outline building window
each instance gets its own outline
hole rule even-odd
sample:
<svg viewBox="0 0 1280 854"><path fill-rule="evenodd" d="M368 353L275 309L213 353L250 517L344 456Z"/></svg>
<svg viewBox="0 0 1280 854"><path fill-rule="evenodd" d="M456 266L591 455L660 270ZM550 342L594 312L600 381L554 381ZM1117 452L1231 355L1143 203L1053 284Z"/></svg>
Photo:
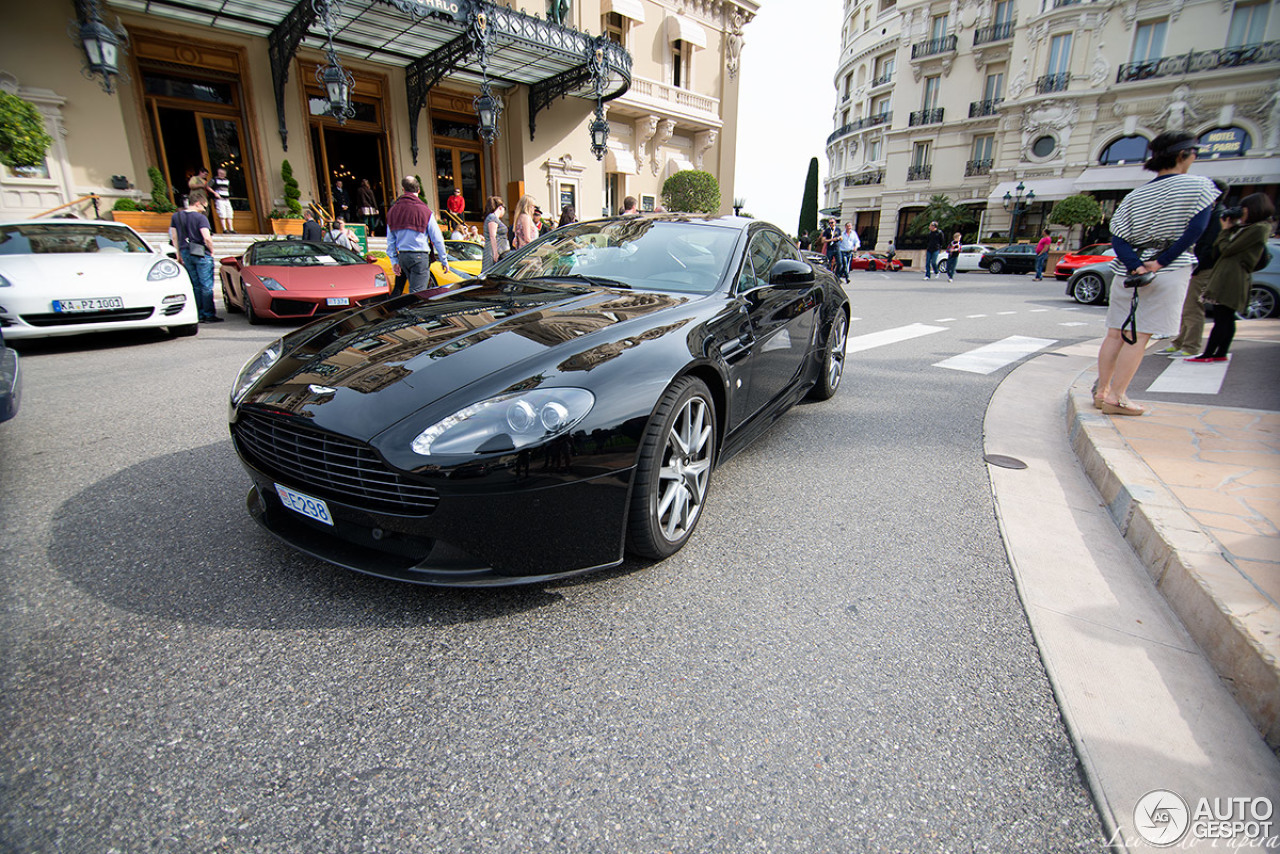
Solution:
<svg viewBox="0 0 1280 854"><path fill-rule="evenodd" d="M931 143L927 141L923 141L914 143L911 164L912 166L919 167L928 165L930 161Z"/></svg>
<svg viewBox="0 0 1280 854"><path fill-rule="evenodd" d="M1138 135L1134 135L1119 138L1111 142L1101 153L1098 160L1100 165L1118 165L1128 163L1143 162L1147 159L1148 141L1145 137Z"/></svg>
<svg viewBox="0 0 1280 854"><path fill-rule="evenodd" d="M940 90L940 76L925 77L925 83L922 104L922 110L930 112L937 108Z"/></svg>
<svg viewBox="0 0 1280 854"><path fill-rule="evenodd" d="M692 51L690 43L677 39L671 42L673 75L672 85L678 88L692 88Z"/></svg>
<svg viewBox="0 0 1280 854"><path fill-rule="evenodd" d="M1001 0L995 4L993 23L997 27L1010 24L1013 20L1014 12L1014 4L1013 0Z"/></svg>
<svg viewBox="0 0 1280 854"><path fill-rule="evenodd" d="M988 73L986 77L984 89L984 100L988 102L994 102L1003 99L1004 72L1002 70Z"/></svg>
<svg viewBox="0 0 1280 854"><path fill-rule="evenodd" d="M943 14L944 15L933 16L931 24L931 41L936 41L944 38L948 33L949 15Z"/></svg>
<svg viewBox="0 0 1280 854"><path fill-rule="evenodd" d="M626 47L626 24L622 15L616 12L608 12L603 17L603 29L604 33L609 40L622 47Z"/></svg>
<svg viewBox="0 0 1280 854"><path fill-rule="evenodd" d="M1167 20L1160 20L1141 23L1137 26L1131 56L1131 62L1138 63L1158 59L1163 56L1164 47L1168 24Z"/></svg>
<svg viewBox="0 0 1280 854"><path fill-rule="evenodd" d="M1072 42L1072 34L1068 33L1052 37L1050 47L1050 57L1047 71L1048 75L1066 75L1069 71L1070 58Z"/></svg>
<svg viewBox="0 0 1280 854"><path fill-rule="evenodd" d="M890 112L892 108L892 94L886 94L873 99L871 103L870 116L874 117L884 115Z"/></svg>
<svg viewBox="0 0 1280 854"><path fill-rule="evenodd" d="M866 156L867 162L877 162L881 160L883 143L882 139L878 138L868 143Z"/></svg>
<svg viewBox="0 0 1280 854"><path fill-rule="evenodd" d="M875 83L880 84L892 80L894 74L896 62L896 58L894 54L879 57L876 62L876 76Z"/></svg>
<svg viewBox="0 0 1280 854"><path fill-rule="evenodd" d="M974 138L971 151L971 160L976 161L992 161L994 148L994 135L982 135Z"/></svg>
<svg viewBox="0 0 1280 854"><path fill-rule="evenodd" d="M1238 4L1233 11L1228 31L1227 47L1239 47L1259 44L1264 41L1270 3L1265 2Z"/></svg>
<svg viewBox="0 0 1280 854"><path fill-rule="evenodd" d="M1236 126L1216 128L1205 132L1199 138L1200 151L1198 155L1200 159L1244 156L1252 146L1251 136L1245 129Z"/></svg>
<svg viewBox="0 0 1280 854"><path fill-rule="evenodd" d="M879 7L879 13L882 14L888 10L896 7L896 0L880 0Z"/></svg>
<svg viewBox="0 0 1280 854"><path fill-rule="evenodd" d="M1031 150L1033 155L1038 158L1047 158L1053 155L1057 147L1057 143L1053 136L1045 135L1038 138L1033 142Z"/></svg>

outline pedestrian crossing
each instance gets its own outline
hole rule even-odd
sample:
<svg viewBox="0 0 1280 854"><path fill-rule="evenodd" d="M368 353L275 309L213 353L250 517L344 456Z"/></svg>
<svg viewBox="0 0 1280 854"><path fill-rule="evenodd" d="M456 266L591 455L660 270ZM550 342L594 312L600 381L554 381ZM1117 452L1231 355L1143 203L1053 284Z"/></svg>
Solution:
<svg viewBox="0 0 1280 854"><path fill-rule="evenodd" d="M1046 351L1059 343L1059 339L1012 335L955 354L931 364L933 368L982 375L989 375L1010 365ZM1201 395L1216 395L1221 391L1230 363L1191 364L1179 359L1169 360L1169 364L1146 390L1154 393ZM928 323L917 322L861 335L852 335L847 339L846 354L858 354L954 330L968 321L992 317L984 313L962 317L941 317ZM1094 326L1099 337L1105 333L1105 318L1100 315L1092 319L1071 319L1058 322L1058 326L1071 329ZM1059 309L1038 308L1025 310L1028 314L1052 311L1079 312L1079 306ZM1017 315L1016 311L1003 311L996 314L1002 317ZM1078 339L1079 333L1072 332L1070 337ZM862 318L851 318L854 323L860 322Z"/></svg>

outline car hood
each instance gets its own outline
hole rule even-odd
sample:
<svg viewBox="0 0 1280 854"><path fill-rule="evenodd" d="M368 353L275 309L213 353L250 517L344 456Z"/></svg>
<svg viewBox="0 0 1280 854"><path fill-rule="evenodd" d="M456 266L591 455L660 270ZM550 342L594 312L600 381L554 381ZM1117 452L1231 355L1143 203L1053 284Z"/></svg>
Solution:
<svg viewBox="0 0 1280 854"><path fill-rule="evenodd" d="M253 265L244 268L244 272L259 278L266 276L272 278L288 289L327 287L335 284L364 287L372 284L375 275L384 271L377 265L373 264L354 264L350 265L283 266L267 265Z"/></svg>
<svg viewBox="0 0 1280 854"><path fill-rule="evenodd" d="M283 414L309 418L316 424L366 441L398 420L456 393L466 406L476 396L536 385L553 372L588 371L594 366L663 333L653 314L677 309L694 299L686 295L581 287L555 287L486 278L436 296L409 295L339 315L287 337L285 353L241 405L262 407ZM495 383L510 382L495 389L463 391L492 376ZM673 317L672 330L685 322Z"/></svg>
<svg viewBox="0 0 1280 854"><path fill-rule="evenodd" d="M59 287L81 282L96 293L102 293L105 280L121 277L131 284L144 281L152 266L165 256L147 253L105 252L97 253L11 255L0 257L0 271L16 285L20 283L37 285L46 290L55 282ZM66 298L76 296L60 292L56 297Z"/></svg>

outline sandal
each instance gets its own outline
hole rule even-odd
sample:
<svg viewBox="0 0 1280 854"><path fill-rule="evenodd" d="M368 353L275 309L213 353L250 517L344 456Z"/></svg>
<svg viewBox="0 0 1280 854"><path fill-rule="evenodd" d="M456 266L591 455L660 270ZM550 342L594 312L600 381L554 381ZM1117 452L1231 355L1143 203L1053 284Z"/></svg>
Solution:
<svg viewBox="0 0 1280 854"><path fill-rule="evenodd" d="M1104 396L1098 389L1098 383L1096 380L1091 389L1091 393L1093 400L1093 405L1095 409L1101 409Z"/></svg>
<svg viewBox="0 0 1280 854"><path fill-rule="evenodd" d="M1103 400L1099 408L1105 414L1112 415L1135 416L1142 416L1145 412L1145 408L1126 400L1120 400L1114 404Z"/></svg>

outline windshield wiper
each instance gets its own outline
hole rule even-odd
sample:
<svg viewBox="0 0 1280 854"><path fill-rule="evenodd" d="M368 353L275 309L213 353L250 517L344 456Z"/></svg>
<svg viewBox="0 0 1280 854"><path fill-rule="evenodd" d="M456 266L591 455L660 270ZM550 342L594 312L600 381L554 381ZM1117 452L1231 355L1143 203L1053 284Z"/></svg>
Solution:
<svg viewBox="0 0 1280 854"><path fill-rule="evenodd" d="M531 277L535 280L553 280L557 281L564 280L582 281L594 286L621 289L632 289L631 285L617 280L581 274L563 274L547 276Z"/></svg>

